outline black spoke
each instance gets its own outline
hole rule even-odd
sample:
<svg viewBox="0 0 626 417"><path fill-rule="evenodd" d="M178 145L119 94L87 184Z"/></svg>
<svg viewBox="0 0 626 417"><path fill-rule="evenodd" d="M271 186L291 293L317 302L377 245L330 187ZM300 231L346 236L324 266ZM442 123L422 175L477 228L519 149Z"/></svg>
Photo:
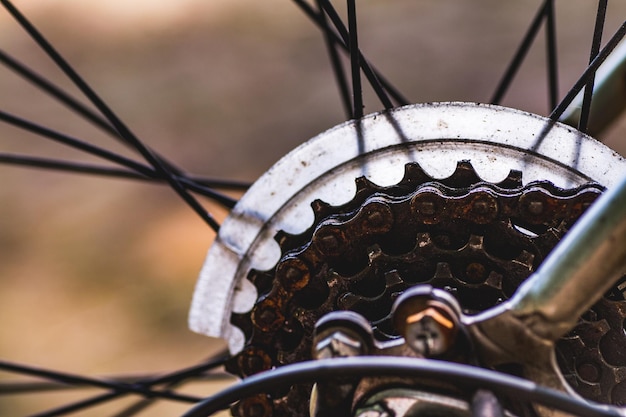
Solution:
<svg viewBox="0 0 626 417"><path fill-rule="evenodd" d="M235 190L240 191L246 191L252 184L249 182L244 181L228 180L202 177L191 174L184 174L184 178L185 178L197 184L212 188L223 189Z"/></svg>
<svg viewBox="0 0 626 417"><path fill-rule="evenodd" d="M108 393L102 394L88 398L88 399L72 403L53 409L31 415L28 417L56 417L70 414L89 408L96 406L105 402L111 401L121 396L123 393L115 392L110 392Z"/></svg>
<svg viewBox="0 0 626 417"><path fill-rule="evenodd" d="M129 168L141 174L149 176L153 174L154 170L147 166L135 161L91 144L84 141L56 131L0 110L0 121L7 123L40 136L63 144Z"/></svg>
<svg viewBox="0 0 626 417"><path fill-rule="evenodd" d="M61 103L94 125L124 144L132 146L119 135L115 128L99 115L79 101L45 78L3 51L0 50L0 62L31 83L60 102ZM160 155L155 154L157 158L173 172L180 174L183 172Z"/></svg>
<svg viewBox="0 0 626 417"><path fill-rule="evenodd" d="M409 104L409 100L404 97L382 74L370 65L361 52L359 50L359 61L364 74L368 80L384 107L388 109L394 107L389 98L390 95L398 105L404 105ZM348 42L349 37L347 29L330 3L326 0L321 0L322 7L328 15L339 33L339 35L332 31L328 32L334 42L338 44L344 51L349 51ZM302 0L293 0L307 16L323 30L325 25L322 22L322 17L311 8L307 3Z"/></svg>
<svg viewBox="0 0 626 417"><path fill-rule="evenodd" d="M337 43L333 39L333 34L327 20L326 15L322 9L321 0L317 0L318 10L319 15L321 18L326 47L328 52L342 102L347 119L353 119L352 104L346 76L337 48Z"/></svg>
<svg viewBox="0 0 626 417"><path fill-rule="evenodd" d="M149 385L161 384L165 384L166 388L172 388L184 382L205 372L216 368L224 364L229 357L228 353L224 351L204 363L167 374L151 380ZM154 403L154 399L147 398L138 401L123 410L119 413L114 416L116 417L132 417Z"/></svg>
<svg viewBox="0 0 626 417"><path fill-rule="evenodd" d="M600 50L608 1L609 0L599 0L591 48L590 55L590 64L596 57ZM595 72L588 81L585 87L578 128L582 132L586 133L588 128L588 123L590 115L592 102L592 98L595 81Z"/></svg>
<svg viewBox="0 0 626 417"><path fill-rule="evenodd" d="M557 52L556 27L554 0L548 0L546 3L546 47L547 59L548 81L549 107L550 110L554 109L558 103L559 94L558 75Z"/></svg>
<svg viewBox="0 0 626 417"><path fill-rule="evenodd" d="M110 177L141 180L148 181L157 181L160 179L145 176L136 172L123 169L76 162L65 161L21 155L10 154L4 153L0 153L0 163L6 164L17 165L34 168L40 168L50 170L56 170L86 174L90 174Z"/></svg>
<svg viewBox="0 0 626 417"><path fill-rule="evenodd" d="M4 164L15 165L33 168L37 168L103 176L108 177L128 179L159 183L163 183L164 179L154 176L147 176L133 171L117 168L77 162L35 157L26 155L20 155L4 153L0 153L0 163ZM244 191L251 186L249 183L236 181L215 179L193 176L194 175L185 175L184 180L203 188L207 187L218 189L226 189Z"/></svg>
<svg viewBox="0 0 626 417"><path fill-rule="evenodd" d="M11 69L28 81L50 95L63 104L99 128L112 136L119 137L117 131L104 119L76 99L65 92L60 88L1 50L0 51L0 61L7 67Z"/></svg>
<svg viewBox="0 0 626 417"><path fill-rule="evenodd" d="M142 399L132 404L113 416L114 417L130 417L134 416L143 411L150 406L154 404L155 400L153 399ZM173 386L174 384L170 384Z"/></svg>
<svg viewBox="0 0 626 417"><path fill-rule="evenodd" d="M57 391L77 388L72 386L55 382L45 381L28 382L18 381L16 382L4 382L0 383L0 396L23 394L41 393L49 391Z"/></svg>
<svg viewBox="0 0 626 417"><path fill-rule="evenodd" d="M120 413L119 416L131 416L142 410L153 402L156 398L160 398L191 403L199 402L200 398L177 394L169 391L173 387L202 377L206 378L212 375L204 373L223 365L229 356L226 352L221 352L205 361L199 364L159 376L144 377L116 377L105 380L90 378L36 368L5 362L0 362L0 368L8 371L50 379L57 382L51 383L45 383L41 382L3 385L0 388L8 388L11 393L33 392L29 388L43 388L44 390L83 387L109 388L110 392L98 395L56 408L32 415L31 417L55 417L73 413L131 394L141 394L144 398ZM151 386L165 384L165 390L159 391L150 390Z"/></svg>
<svg viewBox="0 0 626 417"><path fill-rule="evenodd" d="M357 92L360 94L360 73L357 68L361 68L380 101L386 109L391 109L393 106L383 86L358 47L358 33L356 33L356 7L349 6L352 0L348 0L349 24L354 26L354 31L350 34L351 29L346 28L343 22L329 0L322 0L321 4L324 10L330 18L341 37L342 42L350 56L351 62L353 85L353 100L356 100ZM355 91L355 74L358 81L357 89ZM353 108L356 113L357 103L353 101ZM361 102L360 111L362 117L362 97ZM357 43L352 47L351 43ZM351 52L355 50L355 55ZM360 118L355 114L355 118Z"/></svg>
<svg viewBox="0 0 626 417"><path fill-rule="evenodd" d="M129 393L138 394L147 397L157 397L172 400L191 403L197 402L200 398L191 396L150 389L141 383L135 384L130 384L114 381L93 378L55 371L42 369L15 363L4 361L0 361L0 369L10 372L26 375L35 376L68 384L75 384L108 389L123 393Z"/></svg>
<svg viewBox="0 0 626 417"><path fill-rule="evenodd" d="M169 177L164 177L149 167L127 158L83 141L42 126L2 111L0 111L0 120L17 127L74 148L91 154L126 167L146 177L163 181L167 181ZM218 193L207 187L193 182L182 176L178 176L174 175L174 178L190 190L211 198L229 208L235 207L236 200L222 194Z"/></svg>
<svg viewBox="0 0 626 417"><path fill-rule="evenodd" d="M14 381L12 382L0 382L0 396L27 394L32 394L37 392L56 391L63 391L90 388L83 385L69 385L64 383L52 381ZM184 377L186 381L220 381L233 380L230 374L214 372L208 374L206 370L197 374L192 374ZM108 377L105 379L130 384L135 384L144 381L152 381L160 377L152 375L143 375L139 376L116 376ZM176 383L182 382L177 380Z"/></svg>
<svg viewBox="0 0 626 417"><path fill-rule="evenodd" d="M225 352L221 352L216 355L197 365L178 370L162 375L119 375L106 377L106 381L113 381L124 384L141 384L147 386L193 380L209 380L213 381L231 379L231 376L223 373L206 373L223 365L230 356ZM10 395L40 391L67 390L67 389L90 388L91 384L86 385L77 383L70 385L61 381L21 381L17 382L4 382L0 383L0 395Z"/></svg>
<svg viewBox="0 0 626 417"><path fill-rule="evenodd" d="M129 179L162 184L166 181L163 178L157 177L155 172L149 175L145 175L135 172L122 169L76 162L65 161L34 157L31 156L0 153L0 163L23 166L33 168L37 168L103 176L107 177ZM179 177L179 180L184 184L186 188L199 194L213 199L219 202L226 207L231 208L236 204L236 200L227 196L215 192L212 188L220 188L238 190L245 190L249 185L245 183L209 179L204 178Z"/></svg>
<svg viewBox="0 0 626 417"><path fill-rule="evenodd" d="M158 159L130 130L66 61L9 0L0 0L4 7L35 41L42 49L94 105L114 127L123 139L133 145L140 153L170 185L183 200L215 231L219 231L219 224L192 195L187 192L174 175L170 172L169 168Z"/></svg>
<svg viewBox="0 0 626 417"><path fill-rule="evenodd" d="M576 96L595 74L600 65L605 61L608 56L623 38L626 34L626 21L625 21L605 46L593 60L578 80L559 104L549 116L552 121L557 121L574 99Z"/></svg>
<svg viewBox="0 0 626 417"><path fill-rule="evenodd" d="M528 30L498 85L495 92L490 101L493 104L500 104L503 98L506 93L529 50L540 28L548 7L553 0L546 0L537 13L532 22Z"/></svg>
<svg viewBox="0 0 626 417"><path fill-rule="evenodd" d="M349 34L349 47L351 67L352 86L353 98L353 114L354 118L359 119L363 117L363 99L360 73L361 71L359 52L356 10L356 5L355 0L347 0Z"/></svg>

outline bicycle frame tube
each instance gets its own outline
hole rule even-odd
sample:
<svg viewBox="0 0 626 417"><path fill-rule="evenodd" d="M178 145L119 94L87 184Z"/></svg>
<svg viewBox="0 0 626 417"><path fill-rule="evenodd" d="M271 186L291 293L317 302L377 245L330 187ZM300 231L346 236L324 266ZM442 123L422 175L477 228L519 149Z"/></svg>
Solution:
<svg viewBox="0 0 626 417"><path fill-rule="evenodd" d="M581 219L576 224L542 264L534 275L523 284L509 302L511 310L518 317L533 317L527 321L529 326L536 334L545 339L556 340L573 328L579 317L593 305L626 271L626 176L617 186L605 192Z"/></svg>

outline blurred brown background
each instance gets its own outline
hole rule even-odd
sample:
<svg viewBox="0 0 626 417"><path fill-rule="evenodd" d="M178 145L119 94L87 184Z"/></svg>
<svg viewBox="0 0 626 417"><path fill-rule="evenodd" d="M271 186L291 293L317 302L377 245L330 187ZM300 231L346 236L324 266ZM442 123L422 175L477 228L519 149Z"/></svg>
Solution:
<svg viewBox="0 0 626 417"><path fill-rule="evenodd" d="M321 34L290 1L211 0L147 1L14 0L142 140L192 173L252 181L282 155L308 138L344 120ZM186 313L197 274L214 234L166 187L117 180L0 166L0 358L95 375L167 370L197 362L215 350L217 343L186 330ZM538 0L397 0L389 1L359 0L360 49L413 102L460 100L486 102L538 7ZM128 151L5 69L0 69L0 108L124 154ZM562 96L586 65L596 5L588 0L557 0ZM533 50L503 104L542 114L548 112L543 48ZM76 91L4 11L0 11L0 47L72 92ZM3 125L0 129L0 152L17 152L94 162L98 160ZM78 397L48 394L38 396L39 405L20 397L0 398L0 415L22 415ZM626 2L611 2L606 32L610 36L626 16ZM625 120L620 121L607 133L606 140L624 153ZM99 416L122 408L124 401L77 415ZM160 414L151 408L146 415L176 415L186 407L166 405ZM366 113L381 109L369 90L366 95ZM212 387L201 385L189 390L205 395Z"/></svg>

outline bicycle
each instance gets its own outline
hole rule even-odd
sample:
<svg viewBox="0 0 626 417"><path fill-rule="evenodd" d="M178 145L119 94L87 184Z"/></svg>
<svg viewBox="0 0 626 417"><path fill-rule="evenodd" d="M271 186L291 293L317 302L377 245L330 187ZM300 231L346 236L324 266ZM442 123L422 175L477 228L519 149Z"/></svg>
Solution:
<svg viewBox="0 0 626 417"><path fill-rule="evenodd" d="M396 182L397 182L397 181L396 180Z"/></svg>

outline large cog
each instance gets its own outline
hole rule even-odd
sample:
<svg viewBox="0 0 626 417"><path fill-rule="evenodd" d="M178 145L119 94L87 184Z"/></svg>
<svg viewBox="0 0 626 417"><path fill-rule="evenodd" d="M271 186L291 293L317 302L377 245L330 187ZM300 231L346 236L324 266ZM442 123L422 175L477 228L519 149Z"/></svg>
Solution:
<svg viewBox="0 0 626 417"><path fill-rule="evenodd" d="M335 310L350 310L358 312L370 321L376 338L382 341L400 337L391 322L391 307L398 296L414 285L425 284L445 289L455 296L467 314L477 313L508 299L518 287L536 268L564 234L602 190L594 183L567 190L561 189L547 182L533 182L523 187L520 172L512 172L498 185L482 181L468 162L460 162L455 172L448 178L437 180L429 176L416 164L407 164L404 178L395 186L379 187L362 177L358 179L355 198L346 204L334 207L317 200L312 204L316 220L311 228L299 235L279 233L276 238L281 248L281 260L269 271L252 270L247 278L256 286L259 297L250 312L233 314L231 322L245 333L246 347L230 361L227 370L243 377L284 365L311 359L314 324L326 314ZM267 408L273 410L273 415L306 415L309 392L295 386L289 393L270 393ZM244 403L236 410L239 415L251 416L250 405ZM560 353L563 358L572 358L573 351L565 346Z"/></svg>
<svg viewBox="0 0 626 417"><path fill-rule="evenodd" d="M596 141L570 128L534 115L495 106L458 103L445 103L411 106L368 116L361 120L348 122L318 136L287 155L263 176L240 201L224 224L210 252L198 282L190 314L190 327L195 331L227 339L232 353L242 352L239 362L230 367L244 376L294 359L293 347L309 336L304 328L284 326L279 330L297 335L282 341L281 357L249 343L255 337L249 326L261 324L260 333L272 334L278 323L286 324L281 317L273 317L262 308L280 300L272 295L274 276L270 273L250 271L276 271L290 292L302 292L309 283L299 288L297 259L307 242L324 241L322 231L331 229L352 230L348 223L361 221L371 207L395 206L412 192L402 180L402 169L407 163L417 162L427 178L420 195L439 198L457 208L451 211L463 217L464 208L477 206L470 201L476 197L488 218L493 199L499 203L537 193L556 199L573 197L562 189L575 189L586 194L580 188L592 181L610 189L626 172L626 162L620 156ZM464 287L478 286L488 294L499 281L488 273L484 282L475 283L467 277L485 275L480 266L467 264L464 272L445 258L450 250L460 259L479 259L481 263L511 271L537 264L558 237L547 239L551 243L537 253L529 240L534 235L561 233L567 228L552 223L534 231L531 222L511 223L519 227L509 227L504 220L492 234L504 233L517 240L513 247L524 250L512 257L494 250L486 230L459 233L458 220L445 221L454 238L447 249L445 239L432 230L421 231L413 243L430 251L428 258L439 258L443 262L430 262L431 276L443 281L465 276ZM416 252L405 244L404 251L390 251L387 244L375 243L358 249L361 267L334 271L352 277L372 270L383 271L386 295L344 291L346 305L365 309L388 301L395 288L405 287L408 279L388 266L408 262L403 256ZM469 185L445 184L463 175L456 168L457 161L468 160L476 171ZM430 209L437 201L416 202L423 210L413 210L413 214L440 213ZM382 316L378 334L391 337ZM264 397L256 400L266 411L272 404ZM375 214L366 230L374 230L380 214ZM535 203L527 206L527 214L541 211ZM293 409L303 406L291 401L281 403ZM367 177L356 188L354 179ZM508 173L520 171L522 180ZM315 297L299 297L315 304ZM303 390L294 398L303 398L307 390ZM503 288L499 291L506 295L512 290ZM245 355L256 349L258 355ZM286 393L273 393L275 399ZM531 186L532 181L544 181Z"/></svg>

